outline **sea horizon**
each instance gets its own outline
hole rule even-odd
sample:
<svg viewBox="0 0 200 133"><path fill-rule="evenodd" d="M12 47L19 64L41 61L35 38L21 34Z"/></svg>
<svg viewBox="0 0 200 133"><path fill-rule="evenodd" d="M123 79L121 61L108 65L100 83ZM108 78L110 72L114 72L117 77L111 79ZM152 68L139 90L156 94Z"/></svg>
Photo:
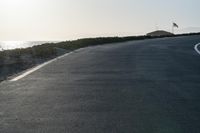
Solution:
<svg viewBox="0 0 200 133"><path fill-rule="evenodd" d="M0 41L0 51L7 50L9 50L21 48L26 48L35 46L40 45L47 43L53 43L62 42L60 41Z"/></svg>

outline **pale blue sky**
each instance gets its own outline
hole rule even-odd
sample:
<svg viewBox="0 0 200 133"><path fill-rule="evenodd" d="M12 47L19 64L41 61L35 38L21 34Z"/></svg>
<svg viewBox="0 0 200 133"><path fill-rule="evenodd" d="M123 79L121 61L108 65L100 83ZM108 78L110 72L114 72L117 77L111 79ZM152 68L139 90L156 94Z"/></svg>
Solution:
<svg viewBox="0 0 200 133"><path fill-rule="evenodd" d="M176 22L181 28L175 32L181 32L182 29L189 27L200 27L200 19L199 15L200 9L200 0L0 0L0 40L46 40L66 40L86 37L107 36L141 35L156 29L157 28L167 30L171 30L171 25L172 21Z"/></svg>

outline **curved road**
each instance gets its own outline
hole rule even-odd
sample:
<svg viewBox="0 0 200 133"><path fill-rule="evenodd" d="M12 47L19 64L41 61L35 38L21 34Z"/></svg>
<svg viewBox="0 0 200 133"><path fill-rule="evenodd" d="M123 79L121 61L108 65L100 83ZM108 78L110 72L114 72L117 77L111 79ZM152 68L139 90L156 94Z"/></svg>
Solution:
<svg viewBox="0 0 200 133"><path fill-rule="evenodd" d="M200 42L200 36L189 36L187 37L182 37L155 39L122 43L91 47L79 50L46 66L15 82L6 81L0 84L0 132L3 133L200 133L200 56L194 49L194 45Z"/></svg>

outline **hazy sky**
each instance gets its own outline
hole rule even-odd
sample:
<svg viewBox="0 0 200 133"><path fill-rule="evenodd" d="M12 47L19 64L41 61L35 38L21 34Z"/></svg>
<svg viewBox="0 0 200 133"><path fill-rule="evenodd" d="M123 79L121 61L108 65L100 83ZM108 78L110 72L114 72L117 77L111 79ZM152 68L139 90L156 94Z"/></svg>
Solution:
<svg viewBox="0 0 200 133"><path fill-rule="evenodd" d="M192 27L200 27L200 0L0 0L0 41L7 40L11 41L16 40L65 40L85 37L106 36L116 36L135 35L144 34L147 32L154 30L159 26L159 29L170 30L172 21L175 21L181 28Z"/></svg>

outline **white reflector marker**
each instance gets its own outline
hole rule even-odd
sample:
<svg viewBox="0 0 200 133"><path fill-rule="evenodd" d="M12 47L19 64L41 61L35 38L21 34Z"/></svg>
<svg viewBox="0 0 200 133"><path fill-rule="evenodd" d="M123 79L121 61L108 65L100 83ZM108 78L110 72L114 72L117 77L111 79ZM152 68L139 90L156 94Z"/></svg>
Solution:
<svg viewBox="0 0 200 133"><path fill-rule="evenodd" d="M200 50L198 48L200 45L200 43L199 43L197 44L196 44L194 48L197 53L200 54Z"/></svg>

